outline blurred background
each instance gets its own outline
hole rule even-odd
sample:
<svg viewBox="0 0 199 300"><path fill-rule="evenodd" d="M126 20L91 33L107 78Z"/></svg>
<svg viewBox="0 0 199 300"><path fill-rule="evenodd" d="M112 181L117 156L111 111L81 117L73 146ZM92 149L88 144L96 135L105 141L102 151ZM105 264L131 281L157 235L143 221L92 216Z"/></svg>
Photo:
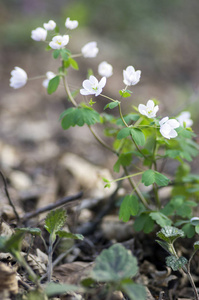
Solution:
<svg viewBox="0 0 199 300"><path fill-rule="evenodd" d="M86 129L72 128L64 134L58 121L59 116L65 107L64 101L65 97L61 88L54 94L49 97L39 80L30 82L20 90L13 90L9 86L10 71L16 66L25 69L29 77L45 74L48 70L57 72L58 62L53 60L50 52L45 52L43 43L33 41L30 37L31 31L51 19L55 20L60 27L61 35L65 32L64 24L67 17L79 21L79 27L72 32L69 47L73 53L79 53L83 45L90 41L97 41L100 50L98 56L93 59L79 59L81 72L71 71L70 83L73 88L80 87L87 73L87 68L92 68L96 76L99 62L105 60L113 65L114 74L108 81L105 92L111 96L118 97L118 90L124 87L122 75L122 70L131 65L143 72L140 83L133 88L133 95L123 106L124 113L133 105L140 103L145 104L148 99L157 99L160 103L160 112L163 117L167 115L174 116L184 110L190 110L194 124L193 128L197 134L199 126L198 120L199 112L199 36L198 32L199 24L199 0L188 1L176 0L171 1L165 0L78 0L0 0L0 67L1 111L0 115L2 124L0 136L3 141L10 144L19 144L23 146L21 151L33 149L37 141L43 142L53 136L55 140L54 151L58 151L57 146L63 145L67 148L67 140L70 140L70 147L74 146L70 139L75 133L76 139L83 143L92 139ZM87 154L87 148L83 154L96 162L96 158L91 153ZM99 163L103 161L104 154L100 154ZM102 107L106 104L103 99L99 101L103 101Z"/></svg>

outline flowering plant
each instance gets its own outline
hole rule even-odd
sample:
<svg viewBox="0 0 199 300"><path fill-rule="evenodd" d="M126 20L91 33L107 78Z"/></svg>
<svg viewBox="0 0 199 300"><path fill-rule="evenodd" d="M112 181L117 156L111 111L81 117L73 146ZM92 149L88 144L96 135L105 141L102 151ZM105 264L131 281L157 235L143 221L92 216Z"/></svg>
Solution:
<svg viewBox="0 0 199 300"><path fill-rule="evenodd" d="M122 112L122 108L126 103L126 99L131 97L132 91L128 87L132 88L141 81L141 71L137 70L130 64L123 72L123 85L121 79L121 87L118 92L118 98L114 99L104 94L110 76L114 76L112 65L104 61L98 66L98 74L103 77L99 80L93 74L84 79L82 83L83 88L73 91L69 89L67 68L73 68L76 72L79 68L78 63L74 58L82 56L86 58L93 58L97 56L99 49L95 41L89 42L82 47L79 54L72 54L70 50L66 48L69 42L69 35L59 33L55 22L51 19L48 23L44 23L44 28L39 27L32 31L31 37L36 41L46 41L49 31L55 31L47 49L53 51L53 59L60 58L61 62L56 72L48 71L42 84L50 94L54 93L62 81L67 97L70 101L72 106L60 115L61 126L65 130L70 127L87 125L96 140L104 147L112 152L117 157L113 169L116 174L123 170L123 175L113 181L128 179L132 193L123 197L119 213L119 218L126 222L132 217L134 218L134 227L137 231L142 230L147 233L153 230L156 224L162 227L174 225L181 226L187 236L193 236L194 232L199 232L199 227L193 221L192 207L196 206L195 200L199 192L199 176L193 176L187 163L198 154L199 148L194 139L195 135L190 127L193 123L189 112L183 112L178 117L170 119L168 116L161 118L159 111L160 106L156 100L150 99L146 104L139 104L138 108L134 106L125 116ZM27 83L28 77L25 71L17 66L11 73L10 87L19 88ZM178 162L178 166L174 177L169 177L164 172L165 163L170 160ZM92 126L99 122L104 130L105 135L113 138L114 142L106 143L94 130ZM100 113L93 108L95 103L89 95L108 101L104 108L106 112ZM159 196L161 188L168 185L173 189L165 206ZM65 24L66 29L72 30L78 27L78 21L67 18ZM104 177L105 187L110 187L111 182ZM149 187L148 193L143 191L143 186ZM110 114L113 109L117 110L116 114ZM135 161L140 162L135 167Z"/></svg>

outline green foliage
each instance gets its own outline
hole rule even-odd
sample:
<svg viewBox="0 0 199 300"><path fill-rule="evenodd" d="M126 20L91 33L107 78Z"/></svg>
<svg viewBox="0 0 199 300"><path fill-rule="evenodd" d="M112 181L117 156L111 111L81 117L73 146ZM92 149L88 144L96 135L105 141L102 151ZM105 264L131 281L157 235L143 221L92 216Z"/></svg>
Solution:
<svg viewBox="0 0 199 300"><path fill-rule="evenodd" d="M139 284L131 283L122 283L122 287L123 291L127 294L130 300L146 300L147 298L146 291L145 287Z"/></svg>
<svg viewBox="0 0 199 300"><path fill-rule="evenodd" d="M157 234L158 237L166 242L171 244L180 237L184 237L184 232L182 230L178 229L175 227L170 226L166 226L160 230Z"/></svg>
<svg viewBox="0 0 199 300"><path fill-rule="evenodd" d="M143 182L145 186L148 186L154 183L155 183L160 186L167 186L169 182L169 179L164 175L156 171L150 169L146 171L145 171L142 176L142 184Z"/></svg>
<svg viewBox="0 0 199 300"><path fill-rule="evenodd" d="M100 116L97 111L96 111L90 107L84 106L86 107L73 107L66 110L60 115L61 124L63 129L65 130L72 126L72 127L76 126L76 125L81 127L82 126L85 124L90 125L92 125L98 122L100 122Z"/></svg>
<svg viewBox="0 0 199 300"><path fill-rule="evenodd" d="M188 260L184 257L182 256L178 258L172 255L173 256L169 256L166 258L166 262L167 266L173 269L173 271L176 271L180 269L188 263Z"/></svg>
<svg viewBox="0 0 199 300"><path fill-rule="evenodd" d="M38 228L31 228L27 227L29 228L15 228L15 231L18 232L24 233L28 233L34 236L41 236L41 230Z"/></svg>
<svg viewBox="0 0 199 300"><path fill-rule="evenodd" d="M172 221L166 216L162 213L160 212L151 212L149 215L156 223L162 227L168 226L172 224Z"/></svg>
<svg viewBox="0 0 199 300"><path fill-rule="evenodd" d="M60 81L60 76L58 75L54 77L50 80L49 81L47 89L48 94L50 94L54 93L57 89L59 85Z"/></svg>
<svg viewBox="0 0 199 300"><path fill-rule="evenodd" d="M196 241L194 244L194 250L199 250L199 241Z"/></svg>
<svg viewBox="0 0 199 300"><path fill-rule="evenodd" d="M124 221L125 222L129 221L131 215L132 216L136 216L139 210L139 205L138 198L134 195L128 195L126 196L125 196L120 207L119 215L119 219Z"/></svg>
<svg viewBox="0 0 199 300"><path fill-rule="evenodd" d="M118 106L120 102L117 100L116 101L108 103L104 108L104 110L108 108L111 109L112 109Z"/></svg>
<svg viewBox="0 0 199 300"><path fill-rule="evenodd" d="M68 284L64 284L52 282L51 282L47 284L45 288L45 292L48 297L53 297L55 296L64 294L68 292L82 292L83 290L82 288L75 285Z"/></svg>
<svg viewBox="0 0 199 300"><path fill-rule="evenodd" d="M71 67L76 70L79 70L79 67L77 61L70 57L68 59Z"/></svg>
<svg viewBox="0 0 199 300"><path fill-rule="evenodd" d="M115 172L119 172L120 170L120 166L121 166L125 167L130 165L131 163L132 157L132 153L122 153L124 154L120 154L118 159L113 168L113 169Z"/></svg>
<svg viewBox="0 0 199 300"><path fill-rule="evenodd" d="M119 282L123 279L131 278L131 277L135 276L138 270L136 258L132 255L130 251L126 250L123 246L119 244L115 244L108 249L102 251L100 255L96 258L95 265L92 271L91 276L96 280L102 282Z"/></svg>
<svg viewBox="0 0 199 300"><path fill-rule="evenodd" d="M53 211L49 212L45 220L45 226L44 226L48 232L49 232L52 237L52 241L55 241L57 232L63 227L66 221L66 214L65 210L61 209L57 209Z"/></svg>
<svg viewBox="0 0 199 300"><path fill-rule="evenodd" d="M63 230L58 230L57 232L56 230L56 235L57 235L61 238L66 238L75 239L82 240L84 239L83 235L79 234L75 234L68 232L67 232Z"/></svg>
<svg viewBox="0 0 199 300"><path fill-rule="evenodd" d="M120 130L117 135L117 139L121 140L122 139L127 137L131 134L131 130L128 128L124 128Z"/></svg>
<svg viewBox="0 0 199 300"><path fill-rule="evenodd" d="M144 233L151 233L149 232L153 231L154 227L154 221L151 217L148 212L144 212L142 213L136 218L133 226L136 232L137 231L142 231L142 229Z"/></svg>
<svg viewBox="0 0 199 300"><path fill-rule="evenodd" d="M136 144L140 146L144 146L145 142L145 136L143 132L141 132L143 131L137 128L132 128L131 131L131 135Z"/></svg>
<svg viewBox="0 0 199 300"><path fill-rule="evenodd" d="M121 90L120 89L119 94L124 98L130 97L132 92L128 90Z"/></svg>

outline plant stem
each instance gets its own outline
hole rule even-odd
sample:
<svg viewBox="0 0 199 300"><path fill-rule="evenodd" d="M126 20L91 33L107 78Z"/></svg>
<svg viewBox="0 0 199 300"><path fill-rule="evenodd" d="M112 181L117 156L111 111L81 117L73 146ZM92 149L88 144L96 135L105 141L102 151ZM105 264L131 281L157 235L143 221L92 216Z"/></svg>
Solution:
<svg viewBox="0 0 199 300"><path fill-rule="evenodd" d="M134 178L130 178L128 177L128 180L133 190L134 190L138 197L141 201L145 208L151 210L146 200L142 194L138 187L133 179ZM126 175L129 176L129 174L126 167L123 166L124 171Z"/></svg>
<svg viewBox="0 0 199 300"><path fill-rule="evenodd" d="M18 222L20 221L20 218L11 199L8 191L7 182L5 177L3 173L2 172L1 170L0 173L0 174L2 178L4 185L5 195L6 193L7 198L9 203L12 208Z"/></svg>
<svg viewBox="0 0 199 300"><path fill-rule="evenodd" d="M66 76L62 76L63 80L63 84L66 92L70 100L75 107L79 106L78 105L72 95L69 88L68 83L65 77Z"/></svg>
<svg viewBox="0 0 199 300"><path fill-rule="evenodd" d="M119 155L119 153L118 153L106 144L94 131L89 124L88 127L91 132L97 141L104 147L110 151L117 155Z"/></svg>
<svg viewBox="0 0 199 300"><path fill-rule="evenodd" d="M52 237L50 234L49 241L48 258L48 269L47 273L48 277L48 282L52 281L51 280L52 274L52 260L53 248L53 244Z"/></svg>

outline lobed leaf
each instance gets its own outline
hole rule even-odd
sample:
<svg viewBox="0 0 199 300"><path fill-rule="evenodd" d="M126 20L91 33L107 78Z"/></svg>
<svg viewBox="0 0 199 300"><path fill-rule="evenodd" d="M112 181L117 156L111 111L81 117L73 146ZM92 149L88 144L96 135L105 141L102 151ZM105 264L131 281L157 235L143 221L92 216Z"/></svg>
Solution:
<svg viewBox="0 0 199 300"><path fill-rule="evenodd" d="M98 281L103 282L119 282L123 279L130 278L136 275L137 271L138 271L137 260L131 253L130 251L126 250L123 246L119 244L115 244L108 249L102 251L100 255L97 257L94 268L93 269L91 274L92 278Z"/></svg>
<svg viewBox="0 0 199 300"><path fill-rule="evenodd" d="M76 125L81 127L82 126L85 124L90 125L92 125L98 122L99 124L100 120L100 116L99 113L92 108L90 107L73 107L64 111L60 116L62 128L65 130L72 126L72 127L76 126Z"/></svg>
<svg viewBox="0 0 199 300"><path fill-rule="evenodd" d="M168 225L171 225L172 223L172 221L166 216L162 213L160 212L152 212L149 214L152 219L159 225L162 227L164 227Z"/></svg>
<svg viewBox="0 0 199 300"><path fill-rule="evenodd" d="M145 186L148 186L154 183L155 183L160 186L167 186L170 180L164 175L156 171L150 169L146 171L145 171L142 176L142 184L143 182Z"/></svg>
<svg viewBox="0 0 199 300"><path fill-rule="evenodd" d="M138 198L134 195L128 195L126 196L125 196L120 207L119 215L119 219L124 221L125 222L129 221L131 215L132 216L136 216L139 210L139 205Z"/></svg>

